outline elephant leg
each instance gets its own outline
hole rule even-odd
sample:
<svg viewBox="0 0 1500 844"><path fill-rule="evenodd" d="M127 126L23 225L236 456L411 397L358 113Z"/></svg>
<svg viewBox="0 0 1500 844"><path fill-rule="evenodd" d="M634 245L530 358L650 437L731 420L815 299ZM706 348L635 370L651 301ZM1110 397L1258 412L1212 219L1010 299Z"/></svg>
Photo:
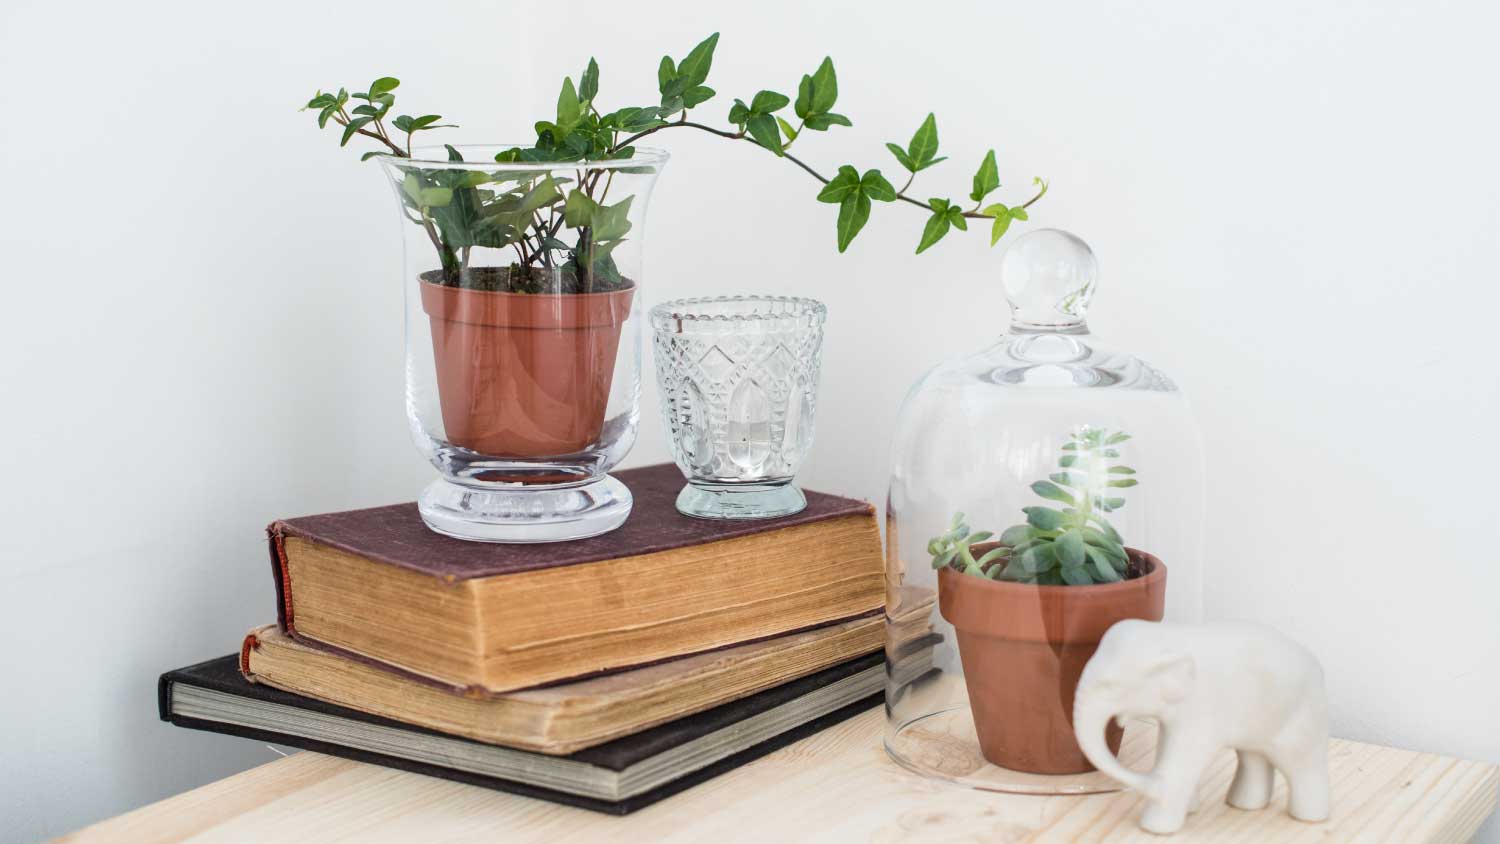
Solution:
<svg viewBox="0 0 1500 844"><path fill-rule="evenodd" d="M1174 733L1163 737L1156 766L1151 775L1154 785L1155 799L1151 800L1141 818L1141 825L1146 831L1159 834L1171 834L1180 830L1193 806L1201 777L1216 749L1206 742Z"/></svg>
<svg viewBox="0 0 1500 844"><path fill-rule="evenodd" d="M1234 777L1229 787L1226 802L1236 808L1248 810L1257 810L1265 808L1271 797L1274 773L1270 760L1264 755L1255 751L1236 750L1237 765Z"/></svg>
<svg viewBox="0 0 1500 844"><path fill-rule="evenodd" d="M1294 819L1307 822L1319 822L1327 820L1330 814L1330 783L1326 745L1313 752L1300 753L1294 762L1280 767L1288 782L1289 794L1289 812Z"/></svg>

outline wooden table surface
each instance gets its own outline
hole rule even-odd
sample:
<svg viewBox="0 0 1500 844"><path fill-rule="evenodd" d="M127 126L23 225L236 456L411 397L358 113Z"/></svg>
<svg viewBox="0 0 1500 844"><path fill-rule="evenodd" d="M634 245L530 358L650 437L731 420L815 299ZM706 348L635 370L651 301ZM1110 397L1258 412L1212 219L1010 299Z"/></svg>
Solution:
<svg viewBox="0 0 1500 844"><path fill-rule="evenodd" d="M1222 801L1232 773L1233 755L1226 752L1205 778L1205 806L1174 839L1163 839L1138 830L1139 798L1128 793L1079 797L1034 797L971 791L916 777L891 763L881 747L883 713L879 708L627 817L613 817L304 751L78 831L61 841L166 844L173 842L348 842L621 841L828 841L1155 842L1393 842L1466 842L1495 806L1500 775L1494 765L1339 740L1332 742L1333 818L1324 824L1302 824L1285 815L1286 791L1280 777L1272 806L1256 813L1229 808Z"/></svg>

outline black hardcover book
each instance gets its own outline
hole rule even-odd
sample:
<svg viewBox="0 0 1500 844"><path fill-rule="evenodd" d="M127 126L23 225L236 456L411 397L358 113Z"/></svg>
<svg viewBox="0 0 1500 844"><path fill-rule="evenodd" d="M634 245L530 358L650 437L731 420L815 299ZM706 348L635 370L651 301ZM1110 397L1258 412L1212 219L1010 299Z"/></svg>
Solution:
<svg viewBox="0 0 1500 844"><path fill-rule="evenodd" d="M482 743L344 708L247 681L239 672L237 655L229 655L161 675L158 689L160 718L177 725L295 747L612 814L626 815L840 722L879 703L884 681L882 654L873 653L733 702L567 756L552 756Z"/></svg>

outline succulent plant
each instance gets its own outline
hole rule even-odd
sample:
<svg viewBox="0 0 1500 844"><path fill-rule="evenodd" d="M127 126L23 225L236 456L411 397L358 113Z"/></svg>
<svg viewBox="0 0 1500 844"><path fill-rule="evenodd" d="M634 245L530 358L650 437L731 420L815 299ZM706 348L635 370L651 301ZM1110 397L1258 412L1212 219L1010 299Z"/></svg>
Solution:
<svg viewBox="0 0 1500 844"><path fill-rule="evenodd" d="M955 514L948 530L928 543L934 569L949 566L963 573L998 580L1045 585L1085 585L1118 581L1125 577L1130 564L1121 536L1104 516L1125 506L1125 498L1117 492L1138 485L1134 469L1118 462L1118 446L1131 438L1128 434L1084 426L1063 445L1058 471L1030 485L1035 495L1062 506L1035 505L1022 508L1027 522L1007 528L998 536L998 544L975 556L974 547L993 538L991 531L971 532L961 512Z"/></svg>

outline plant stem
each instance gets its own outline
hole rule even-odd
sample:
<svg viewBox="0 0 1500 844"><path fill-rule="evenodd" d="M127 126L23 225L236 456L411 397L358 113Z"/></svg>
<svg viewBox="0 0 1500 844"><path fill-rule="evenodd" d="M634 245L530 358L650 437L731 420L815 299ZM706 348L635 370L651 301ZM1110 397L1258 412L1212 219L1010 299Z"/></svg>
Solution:
<svg viewBox="0 0 1500 844"><path fill-rule="evenodd" d="M684 119L654 127L637 133L611 148L611 153L642 138L667 128L682 127L698 129L720 137L732 140L742 140L764 149L759 143L741 133L729 132L686 120L684 111ZM782 157L791 162L823 184L828 184L830 180L799 159L783 151ZM915 172L897 195L896 199L928 211L932 210L927 203L906 196L904 192L910 185L915 176ZM991 219L987 216L976 211L963 212L963 217L971 219ZM1045 189L1019 207L1026 208L1040 198Z"/></svg>

